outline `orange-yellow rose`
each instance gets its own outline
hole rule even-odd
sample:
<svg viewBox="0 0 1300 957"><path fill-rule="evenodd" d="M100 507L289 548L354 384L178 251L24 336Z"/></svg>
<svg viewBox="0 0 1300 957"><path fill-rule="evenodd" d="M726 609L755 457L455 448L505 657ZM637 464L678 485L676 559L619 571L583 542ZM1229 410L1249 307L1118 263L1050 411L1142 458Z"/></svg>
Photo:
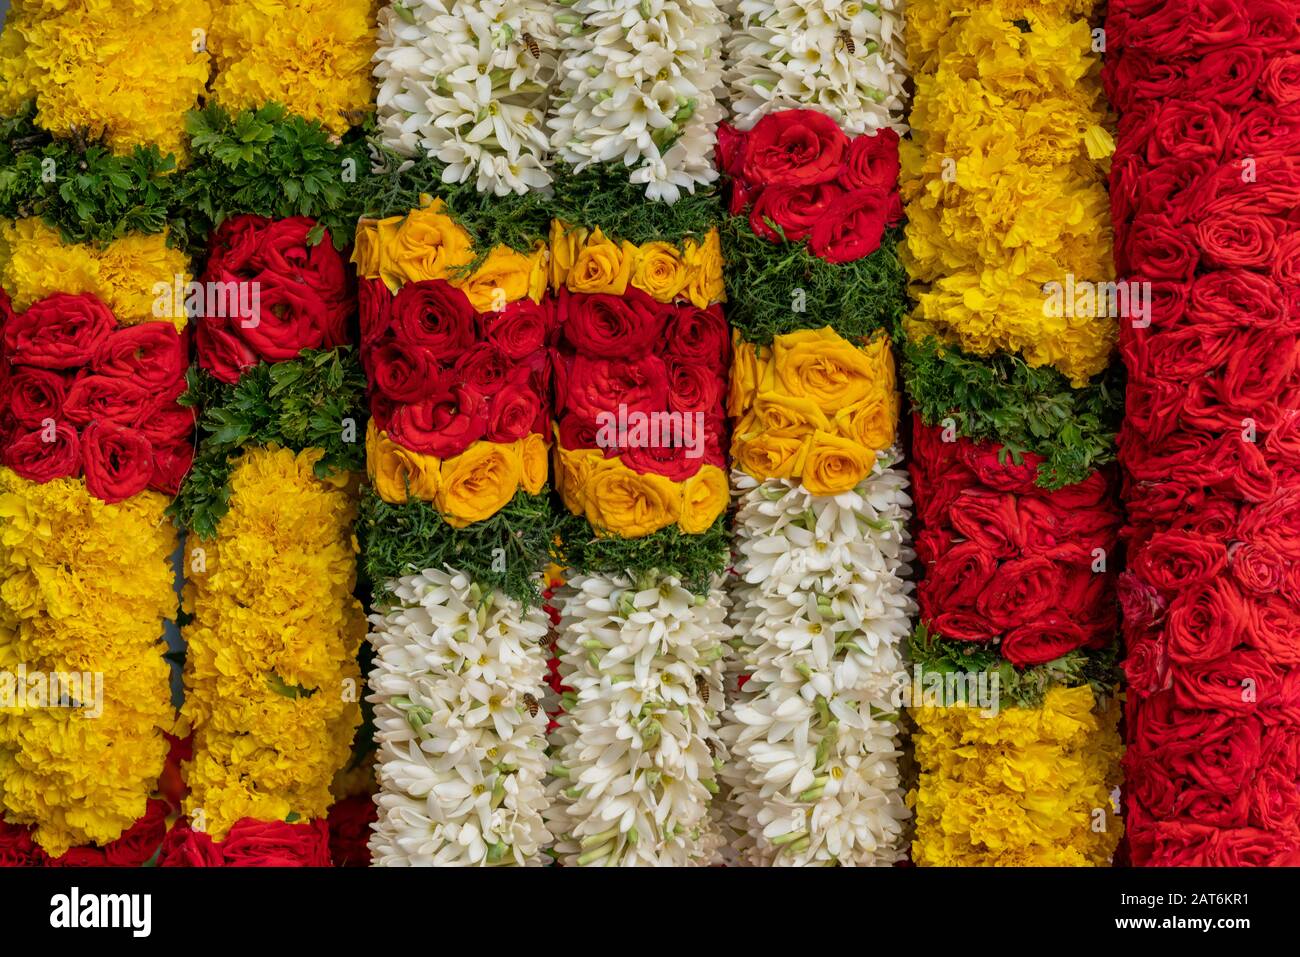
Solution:
<svg viewBox="0 0 1300 957"><path fill-rule="evenodd" d="M756 347L742 338L738 331L733 336L733 362L730 375L727 402L727 415L733 419L740 418L752 402L757 389L761 370Z"/></svg>
<svg viewBox="0 0 1300 957"><path fill-rule="evenodd" d="M566 283L568 274L577 258L578 252L586 242L588 233L586 229L569 225L557 219L551 221L550 234L550 283L553 290L557 292Z"/></svg>
<svg viewBox="0 0 1300 957"><path fill-rule="evenodd" d="M382 220L378 225L381 244L380 276L394 292L402 283L438 279L452 279L474 260L471 238L467 232L448 215L442 200L433 200L427 207L409 212L394 233Z"/></svg>
<svg viewBox="0 0 1300 957"><path fill-rule="evenodd" d="M381 220L363 219L358 224L351 261L356 267L358 277L371 279L379 277L382 251L380 228ZM402 217L394 217L383 221L393 225L400 224Z"/></svg>
<svg viewBox="0 0 1300 957"><path fill-rule="evenodd" d="M521 480L521 464L513 446L480 441L474 443L461 455L445 460L442 467L441 486L435 498L436 507L450 526L461 528L494 515L514 497Z"/></svg>
<svg viewBox="0 0 1300 957"><path fill-rule="evenodd" d="M813 437L801 474L803 487L811 494L821 496L835 495L852 489L870 473L875 461L874 451L868 449L855 441L825 432L818 432Z"/></svg>
<svg viewBox="0 0 1300 957"><path fill-rule="evenodd" d="M611 532L625 538L640 538L677 522L681 512L682 496L680 487L669 479L655 474L639 474L613 458L600 464L590 479L586 496L586 516L596 530Z"/></svg>
<svg viewBox="0 0 1300 957"><path fill-rule="evenodd" d="M830 424L826 416L812 399L781 394L776 392L760 392L754 399L753 412L754 428L761 431L784 435L801 436L814 431L830 429Z"/></svg>
<svg viewBox="0 0 1300 957"><path fill-rule="evenodd" d="M482 264L468 279L455 280L451 282L464 292L475 310L480 313L501 311L508 303L522 299L529 294L529 284L533 266L531 259L503 245L495 247Z"/></svg>
<svg viewBox="0 0 1300 957"><path fill-rule="evenodd" d="M378 431L372 419L367 430L367 471L373 487L383 501L400 505L412 498L423 501L433 501L439 489L441 461L436 457L411 451L390 440L385 433Z"/></svg>
<svg viewBox="0 0 1300 957"><path fill-rule="evenodd" d="M548 475L548 451L543 436L536 433L531 433L517 443L517 452L521 465L521 480L524 490L531 495L537 495L545 485Z"/></svg>
<svg viewBox="0 0 1300 957"><path fill-rule="evenodd" d="M690 271L690 277L686 289L687 294L696 308L706 308L713 303L727 301L723 276L723 258L720 238L716 229L711 229L703 244L698 245L691 241L687 241L684 252L684 259Z"/></svg>
<svg viewBox="0 0 1300 957"><path fill-rule="evenodd" d="M573 265L567 276L567 286L571 292L593 294L604 293L622 296L626 292L637 252L636 247L626 241L620 245L608 240L598 227L591 234L576 255Z"/></svg>
<svg viewBox="0 0 1300 957"><path fill-rule="evenodd" d="M668 303L674 301L688 281L688 270L679 252L673 245L663 242L647 242L640 247L632 280L632 285L642 290L661 303Z"/></svg>
<svg viewBox="0 0 1300 957"><path fill-rule="evenodd" d="M530 265L530 271L528 281L528 296L534 303L540 303L547 290L550 253L549 248L545 242L538 240L535 244L532 252L529 257Z"/></svg>
<svg viewBox="0 0 1300 957"><path fill-rule="evenodd" d="M738 466L752 476L761 480L771 478L794 478L800 474L811 443L811 437L791 437L759 433L749 440L734 439L732 445L732 456Z"/></svg>
<svg viewBox="0 0 1300 957"><path fill-rule="evenodd" d="M824 412L832 415L845 406L854 404L867 397L873 387L879 388L879 370L877 364L859 348L828 327L818 330L803 330L775 337L772 348L773 361L779 389L790 396L808 398Z"/></svg>
<svg viewBox="0 0 1300 957"><path fill-rule="evenodd" d="M591 477L604 459L603 453L597 449L586 449L568 450L561 448L557 441L556 446L556 485L564 503L571 513L578 515L585 514L588 489Z"/></svg>
<svg viewBox="0 0 1300 957"><path fill-rule="evenodd" d="M706 531L726 509L729 498L729 487L726 474L716 466L703 465L697 473L682 483L682 507L678 523L682 532L688 534L700 534Z"/></svg>
<svg viewBox="0 0 1300 957"><path fill-rule="evenodd" d="M899 398L897 392L876 393L856 404L840 411L836 417L836 428L840 435L853 440L873 451L879 451L888 447L894 442L899 412Z"/></svg>

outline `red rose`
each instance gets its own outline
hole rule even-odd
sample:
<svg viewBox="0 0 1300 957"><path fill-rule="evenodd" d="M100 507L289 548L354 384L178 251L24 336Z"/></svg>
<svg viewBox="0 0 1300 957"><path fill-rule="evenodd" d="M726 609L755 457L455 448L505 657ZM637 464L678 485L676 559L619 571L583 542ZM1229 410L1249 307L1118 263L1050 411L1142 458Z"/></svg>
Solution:
<svg viewBox="0 0 1300 957"><path fill-rule="evenodd" d="M861 189L846 193L836 198L827 211L815 224L810 235L810 249L817 256L831 263L846 263L864 258L879 249L886 223L896 218L897 194L885 194L869 189Z"/></svg>
<svg viewBox="0 0 1300 957"><path fill-rule="evenodd" d="M759 120L748 135L743 164L745 179L752 185L798 185L828 182L836 177L848 145L848 139L833 119L816 111L801 109L770 113Z"/></svg>
<svg viewBox="0 0 1300 957"><path fill-rule="evenodd" d="M164 394L147 405L136 427L154 446L181 443L189 443L195 426L195 413L193 408L181 406L176 401L177 397Z"/></svg>
<svg viewBox="0 0 1300 957"><path fill-rule="evenodd" d="M0 868L17 867L42 867L48 864L49 858L43 849L33 840L29 829L8 823L0 819Z"/></svg>
<svg viewBox="0 0 1300 957"><path fill-rule="evenodd" d="M362 278L358 283L358 304L360 335L360 349L363 354L379 344L392 329L392 309L394 298L382 280Z"/></svg>
<svg viewBox="0 0 1300 957"><path fill-rule="evenodd" d="M1222 657L1187 665L1174 671L1174 698L1180 708L1210 710L1240 714L1250 714L1267 705L1280 692L1281 676L1273 662L1255 650L1236 650Z"/></svg>
<svg viewBox="0 0 1300 957"><path fill-rule="evenodd" d="M980 546L991 558L1002 559L1017 557L1024 545L1015 496L976 488L969 488L961 493L951 509L949 520L954 530L971 542Z"/></svg>
<svg viewBox="0 0 1300 957"><path fill-rule="evenodd" d="M512 362L493 346L487 343L477 343L459 357L452 372L452 379L488 399L494 395L509 382L521 376L527 378L528 370Z"/></svg>
<svg viewBox="0 0 1300 957"><path fill-rule="evenodd" d="M1089 637L1083 628L1061 615L1047 614L1012 629L1003 636L1000 648L1001 654L1014 665L1023 668L1050 662L1087 644Z"/></svg>
<svg viewBox="0 0 1300 957"><path fill-rule="evenodd" d="M52 295L33 304L24 312L6 321L4 331L4 348L11 360L16 364L52 369L70 369L86 365L103 342L117 326L116 320L107 306L91 294L71 295L59 293Z"/></svg>
<svg viewBox="0 0 1300 957"><path fill-rule="evenodd" d="M111 867L140 867L153 858L159 850L167 832L167 815L166 804L159 800L150 800L147 805L145 815L138 820L122 836L103 847L104 863Z"/></svg>
<svg viewBox="0 0 1300 957"><path fill-rule="evenodd" d="M149 487L172 497L178 494L186 476L192 466L194 451L193 446L187 442L165 445L155 445L153 449L154 469L149 481Z"/></svg>
<svg viewBox="0 0 1300 957"><path fill-rule="evenodd" d="M1165 213L1142 213L1136 217L1128 233L1127 258L1131 271L1144 279L1189 280L1195 272L1201 254L1194 233L1170 221Z"/></svg>
<svg viewBox="0 0 1300 957"><path fill-rule="evenodd" d="M224 326L215 321L199 320L195 340L198 365L219 380L228 384L235 384L244 370L256 365L259 361L259 356L253 348Z"/></svg>
<svg viewBox="0 0 1300 957"><path fill-rule="evenodd" d="M720 405L726 386L717 372L704 366L685 363L670 358L666 365L668 384L668 406L671 411L687 414L698 412L704 413Z"/></svg>
<svg viewBox="0 0 1300 957"><path fill-rule="evenodd" d="M372 824L377 820L377 807L370 795L359 795L336 802L328 812L329 843L331 860L334 867L363 867L371 865L368 844Z"/></svg>
<svg viewBox="0 0 1300 957"><path fill-rule="evenodd" d="M8 408L18 424L30 428L39 428L49 419L57 420L61 417L67 389L65 378L56 371L36 368L21 368L14 369L12 374L4 383L3 400L0 404Z"/></svg>
<svg viewBox="0 0 1300 957"><path fill-rule="evenodd" d="M126 379L150 391L166 388L183 379L188 362L184 339L171 324L164 322L143 322L136 325L118 328L102 341L90 361L91 370L101 375Z"/></svg>
<svg viewBox="0 0 1300 957"><path fill-rule="evenodd" d="M753 205L749 217L751 229L759 236L770 242L799 241L809 236L818 221L831 213L834 202L845 191L836 183L815 183L795 186L772 186L763 190Z"/></svg>
<svg viewBox="0 0 1300 957"><path fill-rule="evenodd" d="M390 341L370 353L370 382L372 389L397 402L414 403L433 396L443 388L440 378L435 355L429 349L412 344Z"/></svg>
<svg viewBox="0 0 1300 957"><path fill-rule="evenodd" d="M1259 594L1265 594L1276 591L1281 587L1289 563L1266 541L1242 543L1231 550L1230 564L1234 579L1247 591Z"/></svg>
<svg viewBox="0 0 1300 957"><path fill-rule="evenodd" d="M684 481L697 473L703 462L703 458L699 456L692 457L684 446L671 446L661 443L650 443L645 445L627 446L622 449L620 457L622 464L641 474L657 474L674 481Z"/></svg>
<svg viewBox="0 0 1300 957"><path fill-rule="evenodd" d="M602 358L617 356L626 359L639 358L661 347L665 322L673 312L673 307L661 305L641 290L629 288L624 296L600 294L566 296L562 308L562 332L564 339L583 355Z"/></svg>
<svg viewBox="0 0 1300 957"><path fill-rule="evenodd" d="M557 423L559 447L568 450L601 448L608 450L616 450L618 446L617 436L610 430L597 425L593 418L569 414L561 417ZM612 451L607 451L606 458L610 455Z"/></svg>
<svg viewBox="0 0 1300 957"><path fill-rule="evenodd" d="M956 640L980 642L990 641L998 637L998 630L990 626L985 615L972 611L958 610L945 612L937 616L929 623L932 631L942 636Z"/></svg>
<svg viewBox="0 0 1300 957"><path fill-rule="evenodd" d="M523 381L515 381L506 385L492 397L488 411L488 419L485 437L488 441L507 444L520 440L532 431L542 407L542 399Z"/></svg>
<svg viewBox="0 0 1300 957"><path fill-rule="evenodd" d="M1258 326L1275 332L1287 327L1286 298L1273 280L1253 272L1242 270L1225 270L1206 274L1197 278L1191 292L1190 307L1192 311L1217 321L1239 323L1244 326Z"/></svg>
<svg viewBox="0 0 1300 957"><path fill-rule="evenodd" d="M1227 551L1221 543L1201 535L1175 531L1152 536L1145 548L1137 552L1132 561L1131 570L1143 580L1165 591L1178 591L1200 584L1218 576L1227 566Z"/></svg>
<svg viewBox="0 0 1300 957"><path fill-rule="evenodd" d="M1054 562L1040 557L1031 557L1002 563L979 597L976 607L999 629L1012 628L1044 617L1055 602L1064 602L1064 579L1061 571Z"/></svg>
<svg viewBox="0 0 1300 957"><path fill-rule="evenodd" d="M1190 665L1201 663L1226 656L1239 642L1243 631L1249 621L1247 606L1231 583L1223 578L1216 578L1185 590L1172 601L1166 621L1166 631L1169 658L1175 662Z"/></svg>
<svg viewBox="0 0 1300 957"><path fill-rule="evenodd" d="M328 867L331 863L329 848L329 829L325 820L319 819L309 823L264 822L246 818L235 823L221 846L226 867Z"/></svg>
<svg viewBox="0 0 1300 957"><path fill-rule="evenodd" d="M1273 218L1263 215L1247 214L1214 216L1197 226L1197 237L1206 263L1225 268L1268 268L1275 255L1277 228Z"/></svg>
<svg viewBox="0 0 1300 957"><path fill-rule="evenodd" d="M874 134L859 135L851 141L839 179L848 190L868 189L886 193L891 192L897 185L900 171L899 148L899 137L894 130L885 127Z"/></svg>
<svg viewBox="0 0 1300 957"><path fill-rule="evenodd" d="M224 857L220 845L216 844L207 833L192 830L188 821L182 820L172 827L165 837L159 854L158 867L220 867L224 865Z"/></svg>
<svg viewBox="0 0 1300 957"><path fill-rule="evenodd" d="M464 293L443 280L428 280L405 284L392 303L393 326L400 340L427 348L442 362L452 362L474 343L476 335L475 312Z"/></svg>
<svg viewBox="0 0 1300 957"><path fill-rule="evenodd" d="M526 298L509 304L499 313L484 315L481 320L487 340L511 361L520 361L536 353L542 352L550 342L553 324L552 305L550 299L540 304Z"/></svg>
<svg viewBox="0 0 1300 957"><path fill-rule="evenodd" d="M297 357L304 349L320 349L342 344L345 336L329 334L332 319L325 304L316 290L300 282L276 276L264 275L259 281L259 299L250 316L218 319L204 318L203 323L219 322L225 324L254 351L261 360L269 362L286 361Z"/></svg>
<svg viewBox="0 0 1300 957"><path fill-rule="evenodd" d="M462 387L442 391L433 397L417 403L400 405L394 413L388 430L393 441L410 450L447 459L460 454L474 442L484 437L488 421L487 403L478 392Z"/></svg>
<svg viewBox="0 0 1300 957"><path fill-rule="evenodd" d="M973 608L976 600L992 579L998 568L994 556L976 542L965 542L954 546L944 554L940 555L919 586L918 596L923 617L932 618L945 611L963 608ZM987 628L990 638L997 634L997 629Z"/></svg>
<svg viewBox="0 0 1300 957"><path fill-rule="evenodd" d="M123 426L131 426L140 420L142 413L152 404L150 392L131 380L100 375L83 375L73 381L64 404L64 413L68 421L79 427L85 427L93 421L101 420Z"/></svg>
<svg viewBox="0 0 1300 957"><path fill-rule="evenodd" d="M1261 83L1263 94L1280 106L1287 106L1300 99L1300 55L1290 54L1271 58L1264 67Z"/></svg>
<svg viewBox="0 0 1300 957"><path fill-rule="evenodd" d="M49 427L41 427L35 430L21 433L0 449L0 461L21 477L36 483L44 483L60 478L78 476L82 467L82 443L75 429L64 421Z"/></svg>
<svg viewBox="0 0 1300 957"><path fill-rule="evenodd" d="M731 334L720 305L714 304L705 309L699 309L691 305L677 306L674 316L665 333L664 351L669 356L691 363L703 364L724 372L729 368L731 360Z"/></svg>
<svg viewBox="0 0 1300 957"><path fill-rule="evenodd" d="M150 443L138 430L121 427L105 421L95 421L85 428L82 434L82 451L87 489L94 495L109 504L125 500L147 488L154 473L153 449Z"/></svg>
<svg viewBox="0 0 1300 957"><path fill-rule="evenodd" d="M665 362L657 356L649 356L636 360L593 358L579 353L568 367L567 390L562 396L562 409L593 418L602 412L617 414L621 404L629 411L650 412L662 410L667 406L668 381Z"/></svg>

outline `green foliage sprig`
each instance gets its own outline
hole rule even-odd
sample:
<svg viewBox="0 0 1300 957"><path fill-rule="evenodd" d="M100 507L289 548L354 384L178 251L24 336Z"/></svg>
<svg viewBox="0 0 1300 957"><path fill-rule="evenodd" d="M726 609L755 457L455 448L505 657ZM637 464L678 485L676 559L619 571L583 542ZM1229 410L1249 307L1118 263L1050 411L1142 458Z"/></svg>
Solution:
<svg viewBox="0 0 1300 957"><path fill-rule="evenodd" d="M627 573L632 576L654 569L663 574L678 577L688 589L697 594L707 594L715 575L725 570L730 560L730 540L725 515L719 517L709 529L698 535L686 535L673 525L642 538L632 539L598 535L586 519L580 516L566 515L561 526L561 552L564 564L581 572L609 576Z"/></svg>
<svg viewBox="0 0 1300 957"><path fill-rule="evenodd" d="M129 155L116 156L101 144L79 142L74 138L57 139L35 125L35 104L28 104L16 117L0 118L0 218L38 217L59 231L64 242L104 244L131 233L157 234L169 225L175 201L175 158L161 155L155 146L135 148Z"/></svg>
<svg viewBox="0 0 1300 957"><path fill-rule="evenodd" d="M1054 686L1077 687L1087 684L1098 695L1114 695L1121 682L1121 673L1117 664L1118 648L1113 644L1100 651L1074 650L1052 661L1021 669L1001 657L996 644L949 639L929 630L924 622L919 622L909 638L909 653L913 666L928 672L943 673L997 673L999 696L1019 707L1032 708L1040 707L1049 690Z"/></svg>
<svg viewBox="0 0 1300 957"><path fill-rule="evenodd" d="M191 167L182 176L177 199L186 212L186 245L198 256L213 229L231 215L252 214L275 218L310 216L329 232L335 246L341 249L353 240L363 183L371 173L364 128L354 128L339 139L318 123L288 114L283 106L271 104L230 115L214 104L189 114L186 122L193 152Z"/></svg>
<svg viewBox="0 0 1300 957"><path fill-rule="evenodd" d="M169 512L181 525L205 538L214 538L219 521L229 509L229 479L240 453L247 447L274 444L297 451L312 447L325 450L314 469L320 479L345 471L359 471L365 467L364 429L366 420L365 375L353 349L349 347L332 350L304 350L299 359L270 364L260 364L246 371L235 385L223 383L194 366L188 372L189 387L180 404L199 409L198 443L193 466ZM353 428L344 429L349 419Z"/></svg>
<svg viewBox="0 0 1300 957"><path fill-rule="evenodd" d="M829 326L848 340L862 340L881 330L892 331L908 310L907 275L896 250L902 231L886 230L879 249L861 260L837 265L815 256L804 242L772 243L754 233L746 217L728 217L722 228L728 300L726 308L729 322L749 341L766 345L776 336L804 329Z"/></svg>
<svg viewBox="0 0 1300 957"><path fill-rule="evenodd" d="M431 503L415 500L402 504L386 503L369 487L363 494L358 527L363 549L362 567L376 600L388 595L388 583L401 576L448 565L485 587L498 589L526 605L536 605L541 599L538 576L550 562L561 520L546 488L537 496L521 491L501 510L489 518L457 530L446 522Z"/></svg>
<svg viewBox="0 0 1300 957"><path fill-rule="evenodd" d="M972 357L959 349L930 340L904 343L903 375L913 406L927 425L936 425L951 417L959 434L975 440L1000 442L1017 463L1025 451L1040 454L1046 459L1039 467L1037 484L1051 490L1083 481L1093 470L1115 460L1115 437L1123 410L1123 371L1117 362L1083 389L1074 389L1064 375L1049 367L1032 368L1019 356L1000 353L990 357Z"/></svg>

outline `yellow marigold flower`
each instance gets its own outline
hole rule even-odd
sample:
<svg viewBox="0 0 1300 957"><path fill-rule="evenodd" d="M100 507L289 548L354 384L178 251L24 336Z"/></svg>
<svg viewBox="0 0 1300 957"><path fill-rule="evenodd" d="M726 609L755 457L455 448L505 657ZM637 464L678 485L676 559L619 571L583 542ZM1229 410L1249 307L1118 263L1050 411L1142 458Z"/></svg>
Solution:
<svg viewBox="0 0 1300 957"><path fill-rule="evenodd" d="M991 716L964 704L948 707L927 705L912 710L920 731L914 739L921 779L909 799L915 810L917 828L912 857L918 865L961 866L1107 866L1122 835L1122 825L1111 804L1110 790L1118 783L1122 747L1117 730L1119 707L1097 703L1090 688L1051 688L1040 708L1012 708Z"/></svg>
<svg viewBox="0 0 1300 957"><path fill-rule="evenodd" d="M34 217L14 221L0 219L0 285L12 295L14 309L22 310L53 293L92 293L105 302L121 323L131 324L158 319L170 321L181 331L187 321L182 308L177 311L175 291L178 276L182 287L191 280L186 254L166 245L166 233L150 235L130 234L101 248L85 244L64 244L57 231Z"/></svg>
<svg viewBox="0 0 1300 957"><path fill-rule="evenodd" d="M118 837L143 814L169 750L163 734L174 727L163 627L176 611L171 557L178 533L164 514L168 499L152 490L111 506L90 495L81 481L66 478L36 485L0 467L0 670L12 676L23 666L28 674L85 673L102 676L99 693L80 700L103 710L93 718L81 710L28 706L0 707L0 808L9 823L34 827L35 840L54 857L74 846L104 844Z"/></svg>
<svg viewBox="0 0 1300 957"><path fill-rule="evenodd" d="M212 27L208 42L218 70L212 86L214 100L231 113L276 101L295 114L320 123L335 134L342 134L372 107L371 59L375 50L375 13L373 0L212 0Z"/></svg>
<svg viewBox="0 0 1300 957"><path fill-rule="evenodd" d="M37 124L61 136L76 128L91 140L103 137L112 151L125 154L137 146L157 145L163 154L184 155L184 118L205 91L210 65L204 42L210 23L209 0L72 0L56 3L45 0L13 0L0 39L0 112L11 115L27 100L35 98Z"/></svg>
<svg viewBox="0 0 1300 957"><path fill-rule="evenodd" d="M295 813L307 820L325 814L332 801L330 784L349 756L353 736L360 721L360 676L356 655L366 630L362 608L353 596L356 576L355 495L346 476L330 482L317 479L313 470L323 453L317 449L297 453L272 447L246 450L230 475L231 505L210 542L191 538L187 543L185 609L194 617L184 631L187 642L185 717L194 729L194 758L185 771L192 789L184 810L219 841L241 816L273 821Z"/></svg>
<svg viewBox="0 0 1300 957"><path fill-rule="evenodd" d="M583 246L577 250L573 263L567 274L567 286L571 292L592 294L605 293L620 296L624 294L631 278L632 270L636 260L637 248L626 241L620 244L608 239L598 227L588 236Z"/></svg>

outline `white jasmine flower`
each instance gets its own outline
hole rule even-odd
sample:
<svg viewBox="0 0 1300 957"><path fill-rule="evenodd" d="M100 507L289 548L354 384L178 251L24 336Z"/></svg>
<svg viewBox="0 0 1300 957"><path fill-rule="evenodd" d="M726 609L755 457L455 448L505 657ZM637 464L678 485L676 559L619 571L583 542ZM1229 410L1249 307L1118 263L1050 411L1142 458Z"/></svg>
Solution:
<svg viewBox="0 0 1300 957"><path fill-rule="evenodd" d="M393 602L370 617L375 658L368 699L375 707L379 815L369 844L375 866L543 864L550 835L544 824L547 716L538 704L544 696L547 651L540 646L550 624L542 608L528 608L496 591L485 592L458 572L431 570L392 582Z"/></svg>

